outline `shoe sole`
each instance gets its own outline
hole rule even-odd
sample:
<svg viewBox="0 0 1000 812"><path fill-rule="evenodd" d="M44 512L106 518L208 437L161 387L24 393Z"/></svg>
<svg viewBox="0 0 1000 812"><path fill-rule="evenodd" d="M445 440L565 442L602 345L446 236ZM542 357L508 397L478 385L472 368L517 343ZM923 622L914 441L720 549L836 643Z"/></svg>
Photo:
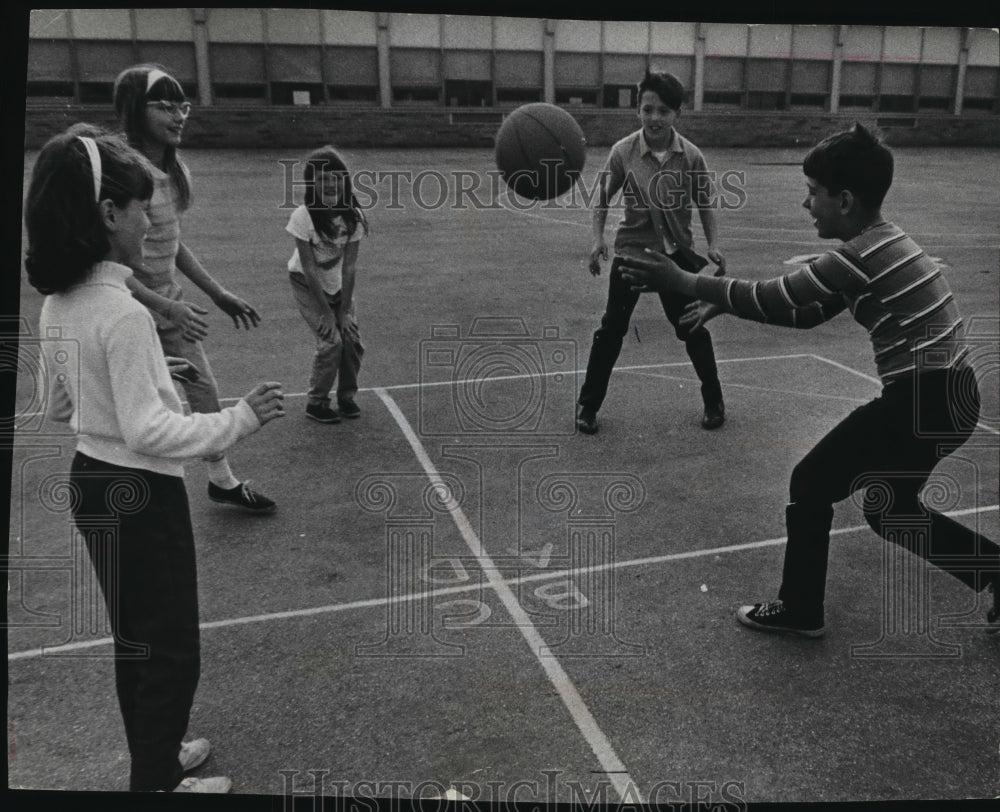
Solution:
<svg viewBox="0 0 1000 812"><path fill-rule="evenodd" d="M341 422L340 417L332 418L322 418L306 413L307 418L321 424L335 424Z"/></svg>
<svg viewBox="0 0 1000 812"><path fill-rule="evenodd" d="M341 411L341 417L348 419L358 419L361 415L360 411L356 413L348 413Z"/></svg>
<svg viewBox="0 0 1000 812"><path fill-rule="evenodd" d="M737 619L740 624L757 631L801 637L811 639L817 639L825 636L825 628L821 628L812 630L804 630L787 627L781 627L761 624L737 612Z"/></svg>
<svg viewBox="0 0 1000 812"><path fill-rule="evenodd" d="M268 507L256 508L244 505L240 503L209 496L209 499L215 503L243 510L251 514L262 515L270 514L276 511L278 505L273 505Z"/></svg>

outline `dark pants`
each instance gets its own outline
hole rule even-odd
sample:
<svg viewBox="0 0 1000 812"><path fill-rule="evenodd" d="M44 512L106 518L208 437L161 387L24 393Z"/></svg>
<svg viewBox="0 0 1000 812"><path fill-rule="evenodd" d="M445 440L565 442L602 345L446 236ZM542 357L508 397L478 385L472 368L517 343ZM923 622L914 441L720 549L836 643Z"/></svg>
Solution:
<svg viewBox="0 0 1000 812"><path fill-rule="evenodd" d="M611 374L620 352L624 337L628 330L630 319L640 294L634 291L619 271L620 257L613 260L610 272L607 305L599 328L595 331L585 378L578 400L580 406L598 412L605 398ZM685 343L686 350L701 383L701 393L705 407L718 405L722 400L721 386L718 377L711 336L704 327L692 332L680 325L679 321L684 309L694 299L674 293L660 293L659 297L664 311L678 338Z"/></svg>
<svg viewBox="0 0 1000 812"><path fill-rule="evenodd" d="M787 540L780 597L788 607L822 624L830 532L834 503L863 488L865 519L879 535L908 549L974 589L981 589L1000 572L1000 546L974 531L923 504L917 495L938 463L965 442L973 431L980 413L979 391L972 368L964 366L957 369L927 373L888 384L878 398L856 409L818 443L794 469L790 485L790 504L786 507Z"/></svg>
<svg viewBox="0 0 1000 812"><path fill-rule="evenodd" d="M178 755L187 726L200 671L200 656L195 549L184 479L104 463L79 453L73 459L70 480L74 495L73 520L83 537L103 593L114 636L116 687L131 759L130 790L135 791L172 790L183 778Z"/></svg>

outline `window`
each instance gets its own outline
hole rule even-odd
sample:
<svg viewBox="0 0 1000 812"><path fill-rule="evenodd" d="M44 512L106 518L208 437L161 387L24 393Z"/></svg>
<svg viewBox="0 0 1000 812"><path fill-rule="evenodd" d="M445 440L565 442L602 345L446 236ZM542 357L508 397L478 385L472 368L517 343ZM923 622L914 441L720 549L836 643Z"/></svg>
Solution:
<svg viewBox="0 0 1000 812"><path fill-rule="evenodd" d="M440 104L440 89L437 87L405 87L393 86L393 102L403 104Z"/></svg>
<svg viewBox="0 0 1000 812"><path fill-rule="evenodd" d="M786 109L786 96L784 91L752 91L747 94L747 108L753 110L782 110Z"/></svg>
<svg viewBox="0 0 1000 812"><path fill-rule="evenodd" d="M74 97L74 86L72 82L47 81L29 81L26 86L26 101L52 101L56 100L70 102Z"/></svg>
<svg viewBox="0 0 1000 812"><path fill-rule="evenodd" d="M225 43L211 43L209 54L210 66L213 82L213 96L218 103L263 104L267 99L267 88L263 46Z"/></svg>
<svg viewBox="0 0 1000 812"><path fill-rule="evenodd" d="M278 105L310 106L322 104L324 100L322 84L295 82L271 82L271 103Z"/></svg>
<svg viewBox="0 0 1000 812"><path fill-rule="evenodd" d="M521 104L541 101L541 91L537 88L498 88L496 92L498 104Z"/></svg>
<svg viewBox="0 0 1000 812"><path fill-rule="evenodd" d="M581 88L577 89L569 88L556 88L556 104L574 106L574 105L597 106L598 94L596 90L588 88Z"/></svg>
<svg viewBox="0 0 1000 812"><path fill-rule="evenodd" d="M606 108L636 109L637 105L637 92L635 84L624 85L622 84L605 84L603 90L603 101L602 106Z"/></svg>
<svg viewBox="0 0 1000 812"><path fill-rule="evenodd" d="M331 103L378 103L378 88L370 86L360 86L328 85L327 89Z"/></svg>
<svg viewBox="0 0 1000 812"><path fill-rule="evenodd" d="M445 92L446 106L455 107L475 107L492 106L492 83L488 81L476 80L454 80L450 79L445 81Z"/></svg>

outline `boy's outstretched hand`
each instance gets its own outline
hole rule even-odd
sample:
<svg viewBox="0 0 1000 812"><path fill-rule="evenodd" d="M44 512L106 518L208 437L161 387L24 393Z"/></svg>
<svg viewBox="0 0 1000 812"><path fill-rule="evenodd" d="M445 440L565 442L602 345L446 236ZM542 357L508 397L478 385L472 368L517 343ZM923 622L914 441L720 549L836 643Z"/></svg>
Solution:
<svg viewBox="0 0 1000 812"><path fill-rule="evenodd" d="M726 261L724 256L717 248L710 248L707 252L708 258L717 266L715 271L712 274L717 277L725 275L726 267Z"/></svg>
<svg viewBox="0 0 1000 812"><path fill-rule="evenodd" d="M698 300L688 304L682 313L679 322L682 327L687 328L690 333L695 332L711 319L725 312L722 308L714 304Z"/></svg>
<svg viewBox="0 0 1000 812"><path fill-rule="evenodd" d="M639 292L669 292L674 291L692 294L696 276L681 269L666 254L646 248L642 254L623 254L621 267L623 276L631 285L633 289Z"/></svg>

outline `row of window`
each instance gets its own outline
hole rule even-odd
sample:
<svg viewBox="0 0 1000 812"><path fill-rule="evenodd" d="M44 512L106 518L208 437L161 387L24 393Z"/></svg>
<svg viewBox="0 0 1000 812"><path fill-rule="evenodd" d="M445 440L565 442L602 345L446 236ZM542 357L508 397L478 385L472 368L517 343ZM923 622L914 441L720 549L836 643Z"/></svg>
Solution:
<svg viewBox="0 0 1000 812"><path fill-rule="evenodd" d="M378 52L370 47L272 46L212 43L207 66L215 104L378 104ZM388 54L392 103L479 107L539 101L544 81L543 55L535 52L447 51L436 49L392 49ZM111 84L120 70L141 60L162 63L197 96L197 68L192 43L33 40L28 52L28 99L68 99L85 103L110 102ZM834 67L832 61L706 56L703 71L703 104L707 107L738 107L751 109L828 108ZM634 107L634 85L649 65L675 73L689 91L694 81L695 58L672 55L646 57L639 54L555 53L553 75L557 104L612 108ZM882 110L949 109L958 93L957 65L845 61L840 64L839 91L841 105ZM996 110L1000 94L1000 68L972 65L966 69L962 91L964 109Z"/></svg>

